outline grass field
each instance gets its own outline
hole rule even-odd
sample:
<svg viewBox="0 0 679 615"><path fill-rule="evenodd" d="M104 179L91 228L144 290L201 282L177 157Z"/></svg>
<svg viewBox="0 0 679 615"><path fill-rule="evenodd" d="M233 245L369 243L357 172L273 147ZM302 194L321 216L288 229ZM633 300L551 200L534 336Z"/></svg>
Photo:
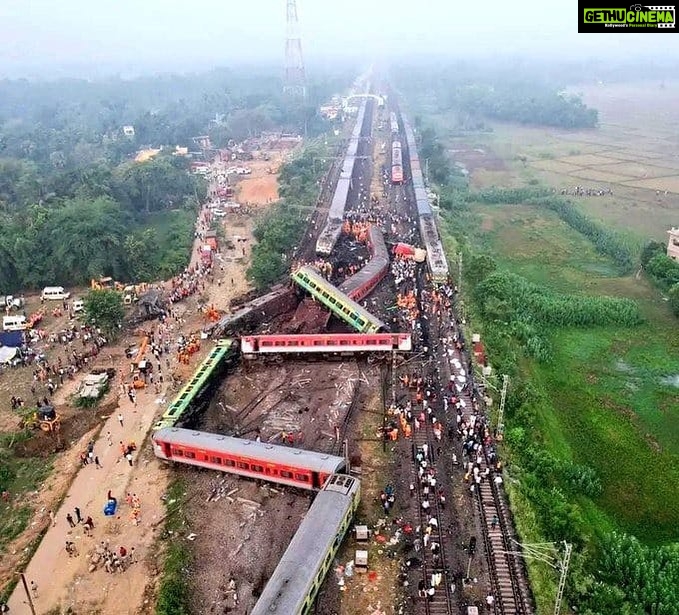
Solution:
<svg viewBox="0 0 679 615"><path fill-rule="evenodd" d="M620 277L609 259L597 255L590 242L551 212L528 206L496 206L473 204L461 223L470 242L495 257L499 265L558 292L606 295L632 298L639 303L647 323L635 328L560 329L552 337L554 361L546 365L527 362L525 368L534 384L546 392L550 401L539 420L551 451L595 468L604 485L603 494L593 502L580 501L582 513L595 530L623 529L652 544L679 539L679 447L679 327L660 294L642 277ZM472 188L524 185L537 182L559 190L576 187L613 189L613 196L571 197L575 204L593 218L642 240L652 238L665 242L667 228L679 225L679 157L676 150L679 110L673 102L679 93L679 83L656 88L621 85L588 88L583 98L601 111L601 128L588 133L499 125L491 132L447 139L446 143L468 170ZM440 130L446 126L446 116L436 117ZM487 152L487 165L479 152Z"/></svg>
<svg viewBox="0 0 679 615"><path fill-rule="evenodd" d="M552 404L545 408L540 420L548 445L554 452L595 468L604 486L604 492L589 513L598 519L598 528L616 526L653 543L677 539L679 519L679 509L669 503L679 500L679 331L665 303L644 279L620 277L609 260L598 255L587 240L564 223L554 213L528 206L475 205L465 221L468 239L482 251L492 254L500 266L520 274L534 282L559 292L629 297L639 301L647 323L637 328L564 329L556 332L552 339L554 358L552 364L527 366L534 384L546 391Z"/></svg>
<svg viewBox="0 0 679 615"><path fill-rule="evenodd" d="M573 88L590 104L600 111L600 128L595 131L570 131L507 125L494 125L492 132L449 139L453 160L466 164L471 176L473 187L484 188L493 184L488 177L489 171L496 185L516 185L517 178L538 180L559 189L581 186L594 188L611 187L614 196L600 197L579 197L574 201L591 216L621 229L632 230L644 239L652 238L662 241L666 240L666 229L679 225L679 156L677 135L679 131L679 109L676 104L679 91L679 81L660 84L619 84ZM438 116L434 120L443 135L447 129L449 116ZM506 165L503 173L496 173L498 156ZM487 162L480 155L479 150L487 152Z"/></svg>

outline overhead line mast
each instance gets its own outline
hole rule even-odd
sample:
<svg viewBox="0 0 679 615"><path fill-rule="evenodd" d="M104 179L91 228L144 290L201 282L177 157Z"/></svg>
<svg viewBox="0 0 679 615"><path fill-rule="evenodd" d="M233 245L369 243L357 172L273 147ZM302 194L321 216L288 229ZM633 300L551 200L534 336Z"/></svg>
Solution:
<svg viewBox="0 0 679 615"><path fill-rule="evenodd" d="M283 89L284 93L292 97L306 99L307 92L306 87L305 71L302 53L301 40L299 29L296 0L286 0L287 5L286 16L287 28L285 50L285 66L284 85Z"/></svg>

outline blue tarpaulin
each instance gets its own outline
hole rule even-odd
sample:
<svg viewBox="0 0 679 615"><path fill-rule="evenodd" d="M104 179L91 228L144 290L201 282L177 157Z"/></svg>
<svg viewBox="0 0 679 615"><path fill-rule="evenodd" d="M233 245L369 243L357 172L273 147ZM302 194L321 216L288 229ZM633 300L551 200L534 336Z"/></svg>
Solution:
<svg viewBox="0 0 679 615"><path fill-rule="evenodd" d="M0 331L0 345L7 347L17 348L22 346L23 342L23 331Z"/></svg>

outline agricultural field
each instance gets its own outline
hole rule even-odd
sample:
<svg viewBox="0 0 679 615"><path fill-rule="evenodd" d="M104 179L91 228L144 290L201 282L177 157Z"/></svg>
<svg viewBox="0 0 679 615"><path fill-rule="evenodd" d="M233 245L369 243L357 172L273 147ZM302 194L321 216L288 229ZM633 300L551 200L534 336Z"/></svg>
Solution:
<svg viewBox="0 0 679 615"><path fill-rule="evenodd" d="M558 455L595 468L604 488L591 513L593 526L603 529L619 527L653 543L675 539L679 510L666 504L679 498L679 430L676 419L679 414L679 335L674 318L656 290L647 282L634 276L620 277L609 260L597 254L587 240L550 212L528 206L476 205L465 222L469 240L482 251L491 254L502 268L518 273L532 282L560 293L602 295L632 298L640 303L646 323L634 328L609 327L557 330L552 339L554 359L550 364L530 365L531 379L535 385L547 392L551 402L540 418L548 446Z"/></svg>
<svg viewBox="0 0 679 615"><path fill-rule="evenodd" d="M495 124L492 132L450 139L449 150L456 163L463 164L469 170L473 188L485 188L491 185L514 186L532 182L546 183L559 191L577 186L598 189L610 188L614 194L605 196L578 197L575 201L588 215L618 229L630 231L643 239L652 238L663 241L668 228L679 225L679 154L676 135L679 131L679 110L675 104L679 91L679 82L595 85L572 88L574 93L582 94L585 103L598 109L600 113L600 128L594 131L573 131ZM446 116L438 116L437 128L446 127Z"/></svg>
<svg viewBox="0 0 679 615"><path fill-rule="evenodd" d="M555 454L595 468L604 488L592 505L584 501L581 508L593 530L623 529L652 544L676 540L679 510L671 504L679 499L679 328L661 294L641 275L620 276L611 260L596 253L591 243L548 210L529 206L472 204L470 212L457 219L471 244L494 257L499 266L555 292L622 297L637 300L646 322L638 327L609 326L590 329L556 329L551 336L554 360L548 364L527 363L525 369L534 385L547 393L550 401L539 417L547 445ZM641 241L651 238L664 242L667 228L679 225L679 156L675 153L679 111L671 102L679 92L679 82L637 87L633 84L579 88L586 102L600 110L601 128L589 133L496 124L492 132L449 137L445 143L454 161L468 170L472 189L502 186L548 185L557 193L576 187L612 190L612 195L570 197L586 215ZM445 137L446 116L437 116L439 135Z"/></svg>

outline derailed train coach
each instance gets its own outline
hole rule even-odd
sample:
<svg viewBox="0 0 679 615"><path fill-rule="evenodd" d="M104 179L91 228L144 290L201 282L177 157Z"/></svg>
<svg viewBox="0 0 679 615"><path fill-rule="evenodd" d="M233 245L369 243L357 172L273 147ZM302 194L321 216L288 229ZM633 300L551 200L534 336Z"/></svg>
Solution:
<svg viewBox="0 0 679 615"><path fill-rule="evenodd" d="M332 475L317 496L265 587L250 615L308 615L313 612L315 599L327 573L333 565L334 558L349 527L360 500L360 482L351 476L340 474Z"/></svg>
<svg viewBox="0 0 679 615"><path fill-rule="evenodd" d="M311 490L320 490L330 476L345 469L346 465L344 458L327 454L293 448L285 446L181 428L163 428L153 434L153 447L155 455L160 459L239 475L248 478L265 480L288 486Z"/></svg>

